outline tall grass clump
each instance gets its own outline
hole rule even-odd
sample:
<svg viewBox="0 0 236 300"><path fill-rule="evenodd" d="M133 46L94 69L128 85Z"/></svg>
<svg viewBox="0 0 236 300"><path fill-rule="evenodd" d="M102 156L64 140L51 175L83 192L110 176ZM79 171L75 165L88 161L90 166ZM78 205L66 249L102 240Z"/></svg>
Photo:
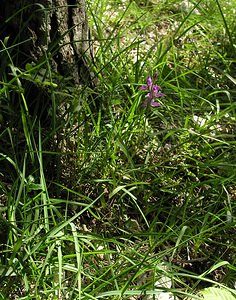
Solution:
<svg viewBox="0 0 236 300"><path fill-rule="evenodd" d="M46 54L44 60L21 69L14 67L11 50L7 45L7 40L3 41L0 56L9 63L1 66L0 119L0 211L1 262L0 271L0 298L5 299L96 299L100 298L119 299L164 299L190 299L235 298L235 221L236 204L235 145L235 26L233 17L234 7L233 2L216 0L206 1L120 1L99 0L86 2L91 32L90 44L92 53L89 63L93 73L95 86L74 86L53 72L49 58ZM25 80L41 86L49 96L50 108L45 124L39 116L40 107L30 111Z"/></svg>

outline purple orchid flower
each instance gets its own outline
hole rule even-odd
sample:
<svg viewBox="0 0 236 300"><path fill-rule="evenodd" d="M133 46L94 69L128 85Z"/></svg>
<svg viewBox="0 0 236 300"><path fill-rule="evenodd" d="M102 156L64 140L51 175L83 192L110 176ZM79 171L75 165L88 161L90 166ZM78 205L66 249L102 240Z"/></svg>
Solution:
<svg viewBox="0 0 236 300"><path fill-rule="evenodd" d="M148 92L148 94L146 96L146 100L143 104L142 106L146 106L157 107L162 105L159 102L155 101L155 99L160 97L167 96L159 91L162 89L157 85L153 85L153 81L150 75L149 74L147 81L147 85L144 85L139 88L141 90L147 90ZM156 76L155 74L154 79L156 79L157 75Z"/></svg>

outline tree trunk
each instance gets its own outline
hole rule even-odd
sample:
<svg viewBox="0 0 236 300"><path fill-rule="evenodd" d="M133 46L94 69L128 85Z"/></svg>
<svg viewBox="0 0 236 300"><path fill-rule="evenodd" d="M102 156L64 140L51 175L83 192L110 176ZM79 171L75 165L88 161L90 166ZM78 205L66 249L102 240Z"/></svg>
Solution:
<svg viewBox="0 0 236 300"><path fill-rule="evenodd" d="M52 70L56 73L61 75L67 79L71 79L72 84L85 84L91 87L91 74L86 62L89 57L88 27L85 9L85 0L0 0L0 76L9 88L10 92L6 102L5 98L4 100L7 106L11 108L2 117L2 133L5 127L12 128L14 142L9 144L9 148L13 144L14 149L13 153L19 153L24 157L24 149L28 147L30 153L33 153L32 148L24 134L33 130L31 124L35 124L34 129L37 137L38 133L37 128L40 120L40 125L47 138L45 147L51 151L55 150L56 154L62 152L60 145L63 137L64 139L64 128L57 131L57 138L55 141L55 128L60 128L57 123L64 122L61 116L64 112L60 105L60 99L56 98L56 105L51 95L51 91L50 87L38 84L36 80L30 81L27 76L23 76L11 83L12 78L16 79L16 74L12 74L15 67L25 70L28 63L32 64L34 61L38 67L42 62L42 66L36 69L37 75L41 76L41 70ZM56 166L61 164L59 155L50 159L50 165L45 169L51 169L50 173L59 175L59 166L55 171ZM4 151L9 156L10 150L6 146ZM19 118L19 115L25 116L25 120ZM13 69L9 69L9 65L13 65ZM1 123L1 110L0 112L0 121ZM0 109L1 107L1 97L0 99ZM53 137L53 142L49 139ZM22 98L22 89L24 94ZM17 69L15 69L18 76Z"/></svg>
<svg viewBox="0 0 236 300"><path fill-rule="evenodd" d="M64 76L72 76L74 83L88 82L90 80L90 76L85 58L89 56L88 29L84 0L24 0L20 1L12 0L2 0L0 3L0 23L3 24L0 36L3 41L8 35L10 38L6 45L9 47L13 46L11 54L13 53L13 61L16 66L23 67L29 62L38 61L42 58L48 57L55 71Z"/></svg>

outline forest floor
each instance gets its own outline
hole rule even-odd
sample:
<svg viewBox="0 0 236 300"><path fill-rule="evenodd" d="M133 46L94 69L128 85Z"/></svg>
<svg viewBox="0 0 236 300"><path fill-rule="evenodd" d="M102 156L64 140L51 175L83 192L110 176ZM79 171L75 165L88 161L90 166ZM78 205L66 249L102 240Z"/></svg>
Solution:
<svg viewBox="0 0 236 300"><path fill-rule="evenodd" d="M0 207L1 211L0 228L1 245L0 286L0 299L100 299L186 299L235 299L236 227L236 144L235 140L236 128L235 16L235 5L230 1L211 0L198 2L173 0L169 1L87 0L87 10L91 33L89 54L86 58L94 75L96 86L76 86L69 84L69 78L58 78L48 64L39 74L50 74L48 81L57 84L51 85L50 94L57 107L51 111L52 118L57 119L56 129L46 130L32 119L30 130L26 125L27 116L22 112L18 119L22 134L22 141L16 144L16 128L10 126L10 122L0 126L0 157L2 164L0 168ZM14 83L3 86L0 102L1 106L9 100L16 90ZM29 69L17 77L16 83L24 79ZM61 112L60 117L52 114L57 111Z"/></svg>

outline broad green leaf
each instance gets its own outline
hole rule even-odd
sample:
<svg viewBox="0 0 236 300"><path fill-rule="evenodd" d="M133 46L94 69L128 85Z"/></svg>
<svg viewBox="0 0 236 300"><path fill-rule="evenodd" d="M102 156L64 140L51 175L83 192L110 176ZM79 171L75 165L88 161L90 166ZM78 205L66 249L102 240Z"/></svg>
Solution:
<svg viewBox="0 0 236 300"><path fill-rule="evenodd" d="M201 293L203 297L203 299L208 300L235 300L236 298L232 293L225 289L221 288L214 287L210 287L201 291Z"/></svg>

